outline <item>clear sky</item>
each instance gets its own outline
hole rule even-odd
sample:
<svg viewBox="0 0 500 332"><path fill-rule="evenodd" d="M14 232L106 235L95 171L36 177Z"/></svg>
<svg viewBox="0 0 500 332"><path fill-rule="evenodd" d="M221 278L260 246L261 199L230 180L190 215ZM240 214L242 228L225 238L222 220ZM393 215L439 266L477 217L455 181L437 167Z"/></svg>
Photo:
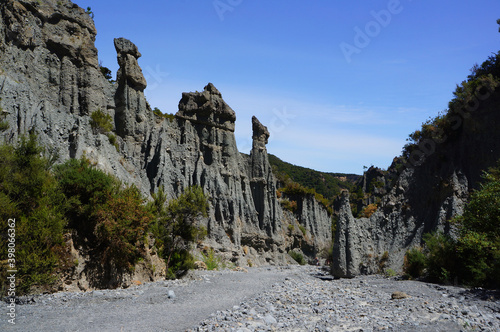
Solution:
<svg viewBox="0 0 500 332"><path fill-rule="evenodd" d="M399 155L408 135L420 127L421 123L445 110L455 88L470 73L469 69L500 49L500 35L496 21L500 16L500 0L455 1L393 0L355 1L321 0L101 0L74 0L81 8L91 7L98 32L96 44L100 61L116 75L117 63L112 38L125 36L137 45L142 55L139 61L149 85L145 92L152 107L157 107L165 113L175 113L182 92L201 90L209 82L213 83L236 113L236 138L240 152L250 153L251 145L251 118L254 114L272 133L267 151L293 164L329 172L362 173L364 165L388 168L394 156Z"/></svg>

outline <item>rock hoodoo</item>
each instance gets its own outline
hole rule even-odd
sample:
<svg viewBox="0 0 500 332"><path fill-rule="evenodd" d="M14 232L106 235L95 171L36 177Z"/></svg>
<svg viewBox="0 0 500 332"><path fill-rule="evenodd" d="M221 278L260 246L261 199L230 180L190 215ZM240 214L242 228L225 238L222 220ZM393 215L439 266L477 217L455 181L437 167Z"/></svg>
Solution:
<svg viewBox="0 0 500 332"><path fill-rule="evenodd" d="M118 55L117 59L120 67L117 73L117 84L115 96L115 121L117 133L123 138L127 136L136 136L136 139L140 139L140 136L145 134L146 128L146 120L151 117L151 109L147 103L143 92L147 84L137 60L141 55L136 45L124 38L119 38L114 40L114 44Z"/></svg>
<svg viewBox="0 0 500 332"><path fill-rule="evenodd" d="M331 232L321 233L317 230L330 229L330 217L324 208L314 203L314 197L306 197L301 216L283 212L276 194L276 182L267 158L266 143L270 133L256 118L252 119L254 129L252 150L249 156L238 151L234 134L236 115L213 84L209 83L202 92L183 93L176 115L161 116L152 112L143 93L147 85L138 62L141 55L137 46L125 38L114 39L119 67L115 84L108 82L100 72L97 51L94 45L96 30L90 16L82 9L68 0L55 1L5 0L0 5L0 103L10 128L0 132L2 142L13 143L30 130L36 131L40 144L58 153L61 163L69 158L78 158L84 155L101 169L114 175L125 183L135 184L147 198L162 185L169 198L177 197L189 185L200 185L210 198L209 217L201 221L207 227L208 235L205 244L215 249L238 265L281 264L291 260L286 253L296 245L283 228L283 224L305 222L304 229L315 236L308 239L309 247L319 252L319 245L331 240ZM110 115L117 135L115 144L110 144L109 133L92 132L90 115L98 110ZM75 280L83 278L87 272L85 262L93 259L80 252L78 275Z"/></svg>

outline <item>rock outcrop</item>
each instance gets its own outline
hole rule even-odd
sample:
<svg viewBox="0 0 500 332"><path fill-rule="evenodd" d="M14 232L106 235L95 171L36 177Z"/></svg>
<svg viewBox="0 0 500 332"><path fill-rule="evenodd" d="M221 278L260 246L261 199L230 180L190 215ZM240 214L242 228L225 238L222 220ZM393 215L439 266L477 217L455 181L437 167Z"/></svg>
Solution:
<svg viewBox="0 0 500 332"><path fill-rule="evenodd" d="M341 199L340 212L334 244L334 258L332 272L337 277L350 277L361 274L375 273L388 268L398 271L402 270L405 252L411 247L422 245L422 235L436 230L452 236L457 235L450 221L454 216L461 215L470 192L479 187L482 171L494 166L500 157L500 95L498 91L488 93L487 98L482 98L476 109L457 119L456 126L441 141L426 140L418 152L421 159L412 165L411 160L405 165L398 157L386 172L371 168L365 178L365 189L370 182L379 183L371 192L371 198L376 198L378 207L377 211L368 218L353 218L347 192Z"/></svg>
<svg viewBox="0 0 500 332"><path fill-rule="evenodd" d="M151 109L147 103L143 92L147 86L147 84L137 60L141 55L136 45L124 38L119 38L114 40L114 44L118 55L117 57L119 66L120 66L117 74L117 85L115 95L115 122L117 134L124 138L128 136L132 136L139 141L143 140L148 126L148 122L152 117Z"/></svg>
<svg viewBox="0 0 500 332"><path fill-rule="evenodd" d="M238 265L286 264L290 259L287 253L294 245L283 225L290 219L301 224L316 238L311 243L311 254L317 254L319 244L331 241L330 218L325 208L308 198L300 215L285 215L276 195L276 182L267 158L266 144L270 133L257 119L253 118L253 146L250 155L241 154L237 148L234 134L236 117L235 112L225 103L220 92L210 83L200 92L183 93L176 115L161 116L152 112L144 95L147 84L138 62L141 55L137 46L127 39L119 38L114 41L120 67L115 84L108 82L101 73L94 43L96 32L92 19L85 11L67 0L19 1L5 0L0 5L0 104L9 127L0 133L3 142L14 144L20 137L30 131L35 131L41 144L60 156L59 162L84 155L104 171L112 174L125 183L135 184L147 198L162 185L169 198L175 198L189 185L200 185L210 199L209 217L200 222L208 229L208 237L203 245L211 247ZM85 264L93 258L85 256L85 249L75 233L68 241L82 261L71 280L86 280L90 286L92 276ZM115 134L92 131L90 114L99 110L112 117ZM125 284L141 279L137 275L119 279ZM160 278L162 273L148 274L151 279Z"/></svg>

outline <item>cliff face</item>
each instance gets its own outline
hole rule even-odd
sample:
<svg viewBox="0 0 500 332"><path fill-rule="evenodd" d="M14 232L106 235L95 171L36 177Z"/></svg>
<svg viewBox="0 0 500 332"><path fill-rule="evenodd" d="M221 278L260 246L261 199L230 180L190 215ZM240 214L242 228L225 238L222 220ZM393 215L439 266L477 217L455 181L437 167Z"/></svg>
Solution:
<svg viewBox="0 0 500 332"><path fill-rule="evenodd" d="M143 92L147 85L138 62L141 55L136 45L122 37L114 40L119 66L116 83L110 84L100 72L97 54L94 44L96 32L92 19L84 10L66 0L22 1L6 0L0 6L0 105L9 128L0 133L4 142L15 143L21 135L33 130L37 133L40 143L59 156L61 161L85 155L101 169L114 175L124 182L135 184L147 198L162 185L170 198L176 197L189 185L200 185L210 198L209 218L203 221L209 233L206 244L215 248L239 265L274 263L285 263L289 259L286 253L293 244L283 227L285 217L276 195L276 181L268 163L266 145L269 133L266 127L253 117L253 147L249 156L238 152L234 134L236 113L223 101L221 93L210 83L201 92L183 93L176 116L164 117L153 114ZM308 198L304 204L313 208L305 208L299 220L317 238L312 243L314 253L319 250L319 244L331 241L330 226L330 219L324 207L315 205L314 198ZM92 131L90 115L99 109L112 116L116 143L112 144L107 134Z"/></svg>
<svg viewBox="0 0 500 332"><path fill-rule="evenodd" d="M498 90L480 94L478 89L475 108L469 108L455 117L451 130L440 141L426 140L405 166L397 159L385 174L375 169L369 171L365 179L372 178L381 185L372 192L372 197L378 198L378 210L369 218L355 219L351 212L348 193L344 193L340 203L341 208L334 243L334 256L332 272L337 277L350 277L360 274L377 272L382 268L390 268L396 271L401 271L405 253L410 247L422 245L422 234L434 231L441 231L452 236L455 232L449 220L455 216L461 214L471 190L478 188L478 182L481 178L482 171L495 165L500 156L500 94Z"/></svg>

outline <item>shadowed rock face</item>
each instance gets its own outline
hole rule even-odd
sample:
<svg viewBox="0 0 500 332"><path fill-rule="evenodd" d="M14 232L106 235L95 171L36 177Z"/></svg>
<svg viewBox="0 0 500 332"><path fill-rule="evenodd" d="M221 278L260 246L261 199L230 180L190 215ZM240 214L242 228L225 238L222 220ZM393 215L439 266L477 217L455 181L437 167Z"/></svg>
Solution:
<svg viewBox="0 0 500 332"><path fill-rule="evenodd" d="M143 92L147 85L138 61L141 55L137 46L125 38L119 38L114 40L119 66L116 83L110 83L101 75L94 43L96 32L92 19L84 10L68 1L19 1L7 0L0 3L0 103L10 127L0 134L3 141L13 143L30 130L37 132L40 143L59 154L60 162L85 155L101 169L114 175L125 183L135 184L147 198L162 185L169 198L177 197L189 185L200 185L210 198L209 218L200 221L208 230L206 245L216 248L239 265L283 264L289 260L287 252L296 243L289 239L282 226L284 221L298 216L284 215L276 195L276 182L267 159L266 143L270 132L254 117L253 147L250 155L241 154L237 148L234 134L236 115L213 84L209 83L202 92L183 93L176 116L160 117L151 111ZM318 251L320 245L332 239L329 231L323 234L317 229L330 229L330 219L325 209L321 210L312 198L304 198L307 202L302 212L307 221L306 229L315 237L308 240L308 245ZM117 147L111 144L107 135L93 132L90 123L90 114L100 109L114 118ZM85 260L91 261L91 257L80 257L79 274L85 275Z"/></svg>
<svg viewBox="0 0 500 332"><path fill-rule="evenodd" d="M460 126L439 143L433 142L433 149L429 151L420 165L407 167L397 172L392 165L383 180L380 170L369 170L370 176L385 184L380 192L374 192L380 199L377 211L369 218L356 219L352 215L347 192L341 199L340 212L334 243L332 273L339 277L350 277L361 274L376 273L383 267L401 272L406 251L412 247L422 245L422 235L436 230L455 237L456 232L449 220L462 213L470 192L478 187L482 171L495 165L500 156L500 94L496 90L482 100L476 110L460 120Z"/></svg>

